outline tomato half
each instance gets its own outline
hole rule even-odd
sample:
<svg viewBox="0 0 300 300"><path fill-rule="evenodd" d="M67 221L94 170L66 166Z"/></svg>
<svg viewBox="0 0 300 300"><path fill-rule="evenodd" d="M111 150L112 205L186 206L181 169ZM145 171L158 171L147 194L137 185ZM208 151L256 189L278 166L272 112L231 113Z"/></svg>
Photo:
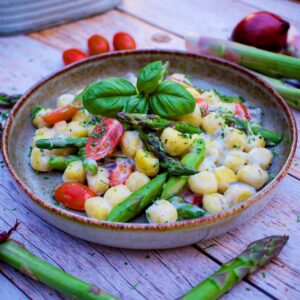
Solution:
<svg viewBox="0 0 300 300"><path fill-rule="evenodd" d="M204 101L204 100L200 98L196 98L195 100L197 105L198 104L204 112L208 110L208 103Z"/></svg>
<svg viewBox="0 0 300 300"><path fill-rule="evenodd" d="M136 43L134 39L130 34L123 32L119 32L114 35L113 40L114 49L117 50L131 50L136 49Z"/></svg>
<svg viewBox="0 0 300 300"><path fill-rule="evenodd" d="M91 55L95 55L107 52L109 51L109 44L107 40L103 37L99 35L92 35L88 40L88 44L89 54Z"/></svg>
<svg viewBox="0 0 300 300"><path fill-rule="evenodd" d="M88 57L88 55L82 51L78 49L74 48L72 48L64 51L62 57L65 65L67 65L75 62L78 61L82 60Z"/></svg>
<svg viewBox="0 0 300 300"><path fill-rule="evenodd" d="M202 206L202 202L203 198L202 196L199 196L195 194L189 190L187 190L183 192L182 195L181 195L185 202L195 205L200 206Z"/></svg>
<svg viewBox="0 0 300 300"><path fill-rule="evenodd" d="M245 105L241 103L236 103L235 106L235 114L238 115L242 116L248 120L248 122L251 118Z"/></svg>
<svg viewBox="0 0 300 300"><path fill-rule="evenodd" d="M94 192L86 186L80 183L70 182L65 182L58 186L54 191L54 198L60 203L69 208L80 211L84 211L84 205L86 200L92 197L96 197L96 193Z"/></svg>
<svg viewBox="0 0 300 300"><path fill-rule="evenodd" d="M109 182L111 186L115 186L120 184L124 184L129 176L132 172L133 170L133 166L131 162L127 159L118 158L116 161L116 166L111 172L109 176Z"/></svg>
<svg viewBox="0 0 300 300"><path fill-rule="evenodd" d="M89 136L86 146L86 152L88 157L95 160L101 159L111 154L114 150L118 144L120 140L123 133L123 126L118 120L110 118L105 118L99 122L93 131Z"/></svg>
<svg viewBox="0 0 300 300"><path fill-rule="evenodd" d="M60 121L68 120L68 119L72 118L75 114L80 108L81 104L80 102L74 102L61 107L56 109L46 115L42 117L45 122L49 124L54 124Z"/></svg>

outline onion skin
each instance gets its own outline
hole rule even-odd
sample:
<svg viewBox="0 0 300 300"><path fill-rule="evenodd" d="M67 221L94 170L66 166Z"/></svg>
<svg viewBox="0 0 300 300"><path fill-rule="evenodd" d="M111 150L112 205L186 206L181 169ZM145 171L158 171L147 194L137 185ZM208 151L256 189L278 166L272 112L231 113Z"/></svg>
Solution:
<svg viewBox="0 0 300 300"><path fill-rule="evenodd" d="M249 15L240 21L236 26L233 31L231 38L233 41L252 46L262 49L275 52L279 52L286 48L287 44L287 36L290 26L289 22L285 21L279 16L275 14L268 12L264 11L260 11Z"/></svg>

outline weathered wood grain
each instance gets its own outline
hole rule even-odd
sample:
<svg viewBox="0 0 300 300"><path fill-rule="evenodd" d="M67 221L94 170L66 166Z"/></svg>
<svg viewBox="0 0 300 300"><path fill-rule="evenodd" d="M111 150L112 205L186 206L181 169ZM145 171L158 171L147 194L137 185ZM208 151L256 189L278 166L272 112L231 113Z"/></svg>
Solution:
<svg viewBox="0 0 300 300"><path fill-rule="evenodd" d="M278 257L269 265L249 278L250 282L257 284L266 291L279 299L295 299L299 298L300 292L300 267L299 252L300 234L299 236L300 222L296 219L300 215L299 194L300 196L299 188L300 184L299 181L291 176L287 176L283 181L273 201L262 211L254 218L244 225L224 235L212 240L198 244L204 251L218 260L223 263L233 257L240 252L252 241L268 235L289 235L290 238L288 243Z"/></svg>
<svg viewBox="0 0 300 300"><path fill-rule="evenodd" d="M116 10L111 11L98 16L89 18L76 22L31 34L30 36L46 43L62 51L68 48L73 47L79 48L87 52L87 39L94 34L99 34L104 36L110 42L110 46L112 50L112 39L115 32L124 31L131 33L134 37L137 43L137 48L145 48L184 49L184 43L182 39L170 34L165 31L147 24Z"/></svg>
<svg viewBox="0 0 300 300"><path fill-rule="evenodd" d="M98 285L102 288L125 299L174 299L183 294L196 284L218 268L218 264L191 246L174 250L154 251L140 251L115 249L101 246L86 242L70 236L47 224L26 208L22 200L22 195L17 193L13 182L5 168L0 170L0 175L3 179L0 184L0 197L1 201L0 228L6 228L14 223L17 217L21 222L20 229L14 234L14 238L22 243L32 252L47 261L78 277ZM13 278L16 285L31 298L38 299L56 299L60 296L41 284L37 283L13 270L5 265L2 270L6 276ZM247 283L241 282L227 298L234 297L245 300L249 296L259 299L269 299L266 295Z"/></svg>
<svg viewBox="0 0 300 300"><path fill-rule="evenodd" d="M2 274L0 272L0 277L1 295L1 299L4 300L10 300L12 299L17 300L30 299L21 291L9 280Z"/></svg>
<svg viewBox="0 0 300 300"><path fill-rule="evenodd" d="M33 85L35 84L44 77L57 70L62 66L61 61L60 52L53 48L25 36L17 36L19 37L1 38L0 41L0 68L1 72L0 81L0 92L13 93L23 93Z"/></svg>
<svg viewBox="0 0 300 300"><path fill-rule="evenodd" d="M223 236L192 247L161 251L144 251L122 250L104 247L76 239L48 225L24 207L21 195L17 194L14 183L4 168L0 170L0 228L13 224L17 217L22 221L22 227L14 236L40 257L83 279L99 285L106 290L121 296L125 299L175 299L219 267L217 263L223 263L237 254L250 242L265 235L289 233L291 237L289 243L278 258L262 271L252 276L235 288L223 299L269 299L268 294L281 299L296 299L300 298L299 284L300 262L298 252L300 223L296 221L300 211L300 203L297 198L300 193L299 181L300 175L300 154L299 147L290 174L296 178L289 176L285 179L277 193L275 200L249 223ZM79 47L86 50L86 38L95 33L102 34L108 38L118 31L128 31L134 35L140 48L170 48L183 49L184 43L180 37L191 31L201 34L207 34L227 38L236 22L250 12L257 11L258 5L270 9L264 5L270 5L271 1L254 1L252 6L248 0L204 1L189 0L184 2L176 0L153 1L145 3L138 0L125 0L119 11L114 11L95 17L33 34L29 37L19 37L0 39L0 68L5 71L0 74L0 91L13 92L23 92L31 85L49 73L62 67L61 50L72 47ZM60 295L22 275L8 266L0 264L6 277L0 274L0 285L5 284L9 291L16 285L19 289L11 295L26 295L30 298L39 299L62 299ZM298 15L294 7L278 13L292 20ZM300 124L300 113L295 112L296 123ZM276 7L282 7L280 3L276 0Z"/></svg>

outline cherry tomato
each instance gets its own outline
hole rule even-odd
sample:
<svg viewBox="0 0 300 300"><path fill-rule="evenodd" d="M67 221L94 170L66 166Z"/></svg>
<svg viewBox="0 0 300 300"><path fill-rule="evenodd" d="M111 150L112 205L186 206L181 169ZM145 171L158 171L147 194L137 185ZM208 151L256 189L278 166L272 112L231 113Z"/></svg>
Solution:
<svg viewBox="0 0 300 300"><path fill-rule="evenodd" d="M115 50L131 50L136 49L136 43L134 39L130 34L123 32L119 32L115 34L113 38L113 45Z"/></svg>
<svg viewBox="0 0 300 300"><path fill-rule="evenodd" d="M133 166L131 162L127 159L118 158L116 161L116 166L111 172L109 176L109 182L111 186L115 186L120 184L124 184L129 176L132 172L133 170Z"/></svg>
<svg viewBox="0 0 300 300"><path fill-rule="evenodd" d="M245 105L240 103L236 103L235 106L235 114L238 115L242 116L248 120L248 122L251 118Z"/></svg>
<svg viewBox="0 0 300 300"><path fill-rule="evenodd" d="M182 197L185 200L183 201L194 205L201 206L202 206L202 201L203 197L201 196L199 196L195 194L189 190L187 190L183 192Z"/></svg>
<svg viewBox="0 0 300 300"><path fill-rule="evenodd" d="M109 44L107 40L103 37L99 35L92 35L88 40L88 44L89 54L91 55L95 55L104 53L109 51Z"/></svg>
<svg viewBox="0 0 300 300"><path fill-rule="evenodd" d="M46 115L42 117L45 122L49 124L54 124L60 121L67 120L73 117L77 111L78 111L81 105L81 103L79 102L74 102L61 107L56 109Z"/></svg>
<svg viewBox="0 0 300 300"><path fill-rule="evenodd" d="M208 110L208 105L204 100L200 98L196 98L196 102L199 106L200 104L200 106L204 113L205 112Z"/></svg>
<svg viewBox="0 0 300 300"><path fill-rule="evenodd" d="M96 193L94 192L86 186L80 183L70 182L65 182L58 186L54 191L54 198L60 203L69 208L80 211L84 211L84 205L86 200L92 197L96 197Z"/></svg>
<svg viewBox="0 0 300 300"><path fill-rule="evenodd" d="M78 49L74 48L66 50L63 53L63 60L65 65L68 65L77 61L83 60L84 59L88 57L88 55L82 51Z"/></svg>
<svg viewBox="0 0 300 300"><path fill-rule="evenodd" d="M86 152L88 157L95 160L101 159L108 155L112 153L118 144L123 133L123 126L118 120L110 118L106 118L101 120L90 135L87 142L86 147Z"/></svg>

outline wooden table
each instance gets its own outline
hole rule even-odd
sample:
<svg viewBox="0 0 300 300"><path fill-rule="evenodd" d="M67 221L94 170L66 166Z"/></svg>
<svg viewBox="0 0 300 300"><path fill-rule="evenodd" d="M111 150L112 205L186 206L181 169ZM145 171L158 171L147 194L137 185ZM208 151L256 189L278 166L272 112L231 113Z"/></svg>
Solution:
<svg viewBox="0 0 300 300"><path fill-rule="evenodd" d="M300 223L296 221L300 213L300 148L289 173L283 181L273 202L248 223L218 238L179 249L156 251L139 251L114 249L86 242L70 236L46 223L24 206L22 196L16 192L15 184L1 161L0 167L0 228L5 229L14 223L17 217L23 224L14 236L32 252L53 264L81 278L98 285L104 289L125 299L175 299L218 268L222 264L240 252L251 241L273 234L288 234L290 239L280 256L265 268L254 275L248 277L223 298L226 299L300 299ZM0 39L0 91L10 93L23 92L38 80L62 67L61 54L62 50L72 47L86 48L86 40L91 34L99 33L110 39L116 31L129 31L136 38L139 48L161 48L184 49L183 36L190 32L227 38L235 24L244 16L258 10L269 10L280 14L300 29L300 5L294 1L225 0L221 1L177 0L126 0L119 7L104 14L62 26L27 35ZM7 265L0 264L0 299L61 299L59 294L19 273ZM294 111L297 122L300 125L300 113Z"/></svg>

